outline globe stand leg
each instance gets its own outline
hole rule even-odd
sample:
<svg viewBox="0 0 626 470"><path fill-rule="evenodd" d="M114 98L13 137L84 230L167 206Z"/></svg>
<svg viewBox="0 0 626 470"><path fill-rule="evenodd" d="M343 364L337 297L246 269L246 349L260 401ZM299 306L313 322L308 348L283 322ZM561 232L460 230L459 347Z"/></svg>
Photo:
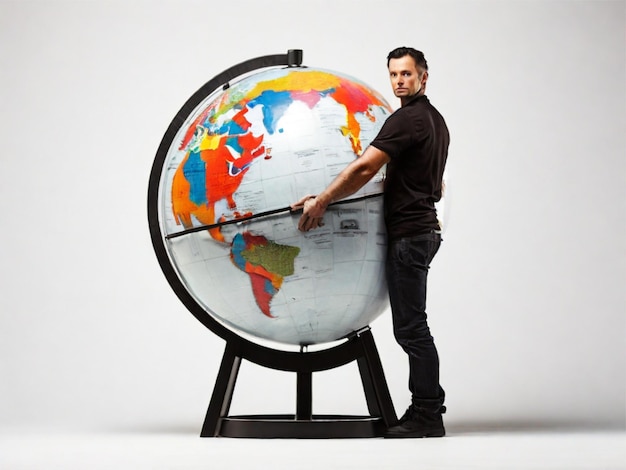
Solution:
<svg viewBox="0 0 626 470"><path fill-rule="evenodd" d="M297 374L296 409L296 413L295 420L311 420L313 415L312 414L312 372L298 372Z"/></svg>
<svg viewBox="0 0 626 470"><path fill-rule="evenodd" d="M214 437L218 436L220 421L222 417L227 415L229 410L236 380L241 362L241 357L237 356L232 342L228 342L224 353L213 393L201 433L201 437Z"/></svg>
<svg viewBox="0 0 626 470"><path fill-rule="evenodd" d="M350 336L346 342L336 347L322 351L298 353L258 348L249 343L233 341L227 342L215 386L201 433L201 437L292 438L364 438L381 436L386 428L395 424L397 420L381 363L370 328L366 327ZM232 416L228 414L242 358L272 369L295 372L297 393L295 415L258 415ZM368 408L369 416L337 415L315 415L312 411L312 373L342 366L353 361L357 362Z"/></svg>
<svg viewBox="0 0 626 470"><path fill-rule="evenodd" d="M362 381L369 413L373 416L382 416L387 427L394 425L397 419L384 375L381 361L376 348L372 334L368 330L368 334L362 335L363 349L364 355L358 358L357 361Z"/></svg>

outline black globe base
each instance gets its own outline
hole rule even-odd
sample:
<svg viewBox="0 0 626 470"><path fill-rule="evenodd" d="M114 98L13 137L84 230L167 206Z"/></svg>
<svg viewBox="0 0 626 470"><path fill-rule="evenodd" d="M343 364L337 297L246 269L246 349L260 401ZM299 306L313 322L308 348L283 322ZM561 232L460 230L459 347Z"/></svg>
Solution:
<svg viewBox="0 0 626 470"><path fill-rule="evenodd" d="M295 415L252 415L250 416L236 416L224 418L222 421L219 436L235 438L301 438L305 439L338 438L368 438L381 436L386 428L381 418L362 416L324 415L315 415L306 420L298 420Z"/></svg>
<svg viewBox="0 0 626 470"><path fill-rule="evenodd" d="M385 430L397 422L396 416L376 346L370 328L366 327L350 336L344 343L326 350L311 352L289 352L259 347L246 341L228 340L226 346L213 393L201 432L201 437L264 438L368 438L382 436ZM239 369L242 359L273 369L295 372L297 376L296 411L291 415L259 415L229 416L229 410ZM313 415L312 410L312 373L336 368L353 361L357 362L365 395L369 416L336 415Z"/></svg>

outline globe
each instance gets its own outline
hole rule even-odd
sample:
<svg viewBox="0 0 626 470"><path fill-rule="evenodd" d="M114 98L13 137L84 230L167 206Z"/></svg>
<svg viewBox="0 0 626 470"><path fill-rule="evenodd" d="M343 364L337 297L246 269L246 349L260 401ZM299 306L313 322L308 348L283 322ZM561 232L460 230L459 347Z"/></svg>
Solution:
<svg viewBox="0 0 626 470"><path fill-rule="evenodd" d="M300 346L332 342L370 325L387 307L387 293L383 266L386 246L382 206L383 170L354 195L327 208L322 228L304 233L297 229L299 214L290 212L289 205L305 195L319 193L348 163L357 158L372 140L392 110L381 95L354 77L324 69L305 67L285 67L254 71L208 95L181 124L165 157L158 194L159 220L169 258L183 284L199 305L217 321L238 332L280 343Z"/></svg>

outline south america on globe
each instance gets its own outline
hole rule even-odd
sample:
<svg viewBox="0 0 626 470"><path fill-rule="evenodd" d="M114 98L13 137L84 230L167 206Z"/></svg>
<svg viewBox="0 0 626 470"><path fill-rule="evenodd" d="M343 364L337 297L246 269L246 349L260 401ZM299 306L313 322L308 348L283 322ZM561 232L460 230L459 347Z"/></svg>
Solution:
<svg viewBox="0 0 626 470"><path fill-rule="evenodd" d="M384 172L379 173L355 195L327 209L324 228L302 234L297 228L298 216L282 209L306 194L318 194L350 162L362 153L392 111L381 95L357 79L321 68L287 67L259 70L207 96L181 126L167 153L159 197L162 231L166 237L168 254L181 280L197 302L218 321L253 336L287 344L306 345L335 341L370 324L388 306L383 268L386 244L381 197Z"/></svg>

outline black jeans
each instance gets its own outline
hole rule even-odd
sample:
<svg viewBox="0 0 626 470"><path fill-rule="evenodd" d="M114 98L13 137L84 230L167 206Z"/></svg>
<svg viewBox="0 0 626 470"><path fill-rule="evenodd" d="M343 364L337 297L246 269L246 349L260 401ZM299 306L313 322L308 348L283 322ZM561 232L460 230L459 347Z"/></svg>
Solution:
<svg viewBox="0 0 626 470"><path fill-rule="evenodd" d="M427 279L429 267L441 244L441 235L435 232L389 241L386 271L395 337L398 343L409 356L409 389L412 395L412 403L419 408L433 412L441 411L446 394L439 384L439 357L427 323L426 305Z"/></svg>

